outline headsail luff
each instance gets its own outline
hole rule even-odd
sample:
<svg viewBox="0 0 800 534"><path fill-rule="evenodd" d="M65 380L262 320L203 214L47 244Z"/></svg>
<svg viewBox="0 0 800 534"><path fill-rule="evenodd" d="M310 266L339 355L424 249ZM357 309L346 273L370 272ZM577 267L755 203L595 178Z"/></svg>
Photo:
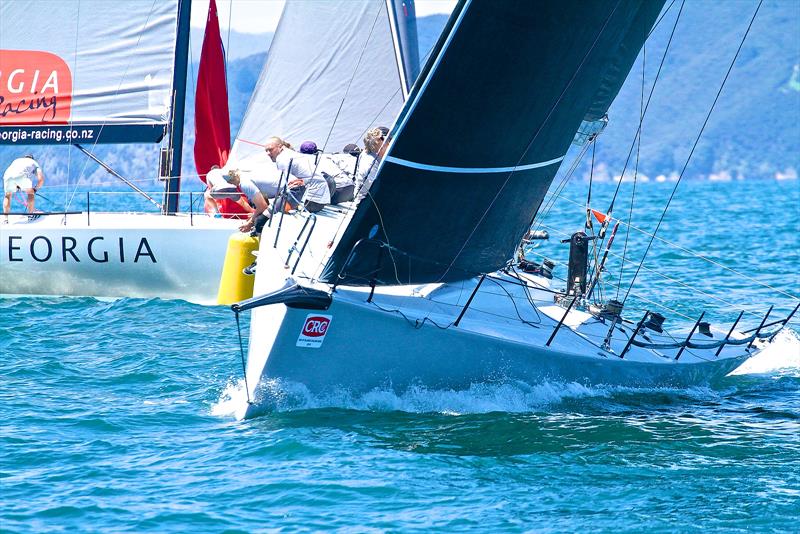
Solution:
<svg viewBox="0 0 800 534"><path fill-rule="evenodd" d="M368 197L359 206L325 268L322 279L334 283L347 262L343 283L415 284L454 281L497 270L508 261L537 210L582 120L592 110L605 110L619 89L622 70L628 71L664 2L659 0L606 0L532 3L528 1L476 2L460 1L447 24L450 31L437 44L392 133L393 140ZM389 251L363 246L349 258L357 241L370 238L384 243Z"/></svg>
<svg viewBox="0 0 800 534"><path fill-rule="evenodd" d="M310 140L328 152L339 152L347 143L359 143L366 130L374 126L391 124L402 107L404 99L386 1L380 0L287 0L264 66L233 146L229 164L248 169L272 167L261 146L268 136L277 135L295 144ZM413 19L407 19L405 34L409 43L416 45L416 27ZM418 63L416 48L410 48L403 54L411 66Z"/></svg>
<svg viewBox="0 0 800 534"><path fill-rule="evenodd" d="M34 29L29 22L32 15L41 11L39 2L27 0L4 0L0 5L0 144L140 143L160 141L165 134L171 112L171 99L178 24L178 0L143 2L139 0L120 0L110 3L105 0L47 2L47 16L37 17Z"/></svg>

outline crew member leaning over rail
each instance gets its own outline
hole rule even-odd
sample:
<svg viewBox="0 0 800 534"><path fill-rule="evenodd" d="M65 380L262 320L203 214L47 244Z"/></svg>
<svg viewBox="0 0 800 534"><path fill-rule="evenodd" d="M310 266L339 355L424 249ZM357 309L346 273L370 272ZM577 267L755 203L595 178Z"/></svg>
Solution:
<svg viewBox="0 0 800 534"><path fill-rule="evenodd" d="M257 236L261 231L268 218L266 211L268 207L268 202L264 197L258 187L248 178L244 177L236 170L230 170L224 177L228 183L239 188L244 194L249 202L255 207L248 220L238 228L243 232L248 232L252 231Z"/></svg>
<svg viewBox="0 0 800 534"><path fill-rule="evenodd" d="M44 185L44 175L40 165L30 153L14 160L5 171L3 176L4 188L3 213L7 215L10 211L12 195L18 191L20 191L27 195L27 211L32 214L35 210L35 192ZM33 186L34 179L37 180L37 186ZM7 222L7 218L4 218L4 222Z"/></svg>

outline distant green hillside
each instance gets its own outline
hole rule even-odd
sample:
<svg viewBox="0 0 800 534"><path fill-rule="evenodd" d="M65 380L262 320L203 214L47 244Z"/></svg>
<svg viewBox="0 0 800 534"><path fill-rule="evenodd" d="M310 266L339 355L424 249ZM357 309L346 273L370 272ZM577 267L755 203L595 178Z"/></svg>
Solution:
<svg viewBox="0 0 800 534"><path fill-rule="evenodd" d="M687 178L705 177L713 173L750 178L765 178L790 169L800 171L800 1L793 0L765 1L688 168ZM742 37L757 2L753 0L733 0L722 2L704 0L686 2L643 124L639 171L651 177L680 172ZM598 141L595 168L611 177L621 172L635 134L641 102L642 81L641 56L609 113L610 124ZM231 115L231 130L235 135L265 59L264 51L272 35L259 36L231 34L230 47L232 52L228 67L229 104ZM69 173L71 183L115 183L113 179L78 152L62 147L0 147L0 167L28 148L35 152L45 167L49 185L65 182ZM156 189L157 148L150 146L97 147L96 152L115 169L151 190ZM665 49L680 2L675 2L654 32L645 49L645 94L650 91ZM193 179L194 101L192 90L188 91L183 173L188 177L184 189L200 190L200 183ZM418 21L421 54L433 45L447 17L433 16ZM589 169L588 160L578 168L578 175L586 175ZM242 58L242 49L259 52ZM190 70L190 79L197 74L196 62Z"/></svg>
<svg viewBox="0 0 800 534"><path fill-rule="evenodd" d="M798 74L800 59L800 2L793 0L774 0L764 2L727 81L686 172L687 178L727 172L733 177L764 178L791 167L800 172L800 80ZM680 171L684 164L741 41L757 2L735 0L726 2L687 2L679 21L643 124L639 169L651 177ZM620 174L636 132L642 98L642 55L609 112L610 124L598 141L596 161L604 163L612 176ZM676 2L648 41L645 51L645 100L649 93L664 53L680 2Z"/></svg>

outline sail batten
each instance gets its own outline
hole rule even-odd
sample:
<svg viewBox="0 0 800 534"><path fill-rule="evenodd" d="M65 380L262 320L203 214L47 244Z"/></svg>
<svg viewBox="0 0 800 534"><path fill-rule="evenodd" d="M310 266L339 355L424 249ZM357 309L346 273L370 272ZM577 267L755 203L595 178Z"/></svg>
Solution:
<svg viewBox="0 0 800 534"><path fill-rule="evenodd" d="M322 278L328 282L395 284L418 284L455 281L500 269L507 263L535 214L578 128L591 109L606 109L616 93L619 71L629 70L663 2L644 0L603 0L554 3L525 1L473 2L466 0L457 4L447 28L448 35L439 40L419 82L389 136L393 137L368 197L362 201L326 265ZM381 240L392 253L387 255L377 248L350 253L363 239Z"/></svg>
<svg viewBox="0 0 800 534"><path fill-rule="evenodd" d="M396 157L391 156L386 158L387 162L411 168L439 172L444 172L466 174L481 174L508 173L549 166L560 162L565 158L563 156L546 161L527 164L502 167L449 167L432 165L404 160Z"/></svg>

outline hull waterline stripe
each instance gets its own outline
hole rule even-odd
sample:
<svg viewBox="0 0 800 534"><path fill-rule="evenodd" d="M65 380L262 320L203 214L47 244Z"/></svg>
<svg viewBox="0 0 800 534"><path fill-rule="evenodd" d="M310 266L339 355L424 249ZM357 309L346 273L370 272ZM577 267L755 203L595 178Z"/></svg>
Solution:
<svg viewBox="0 0 800 534"><path fill-rule="evenodd" d="M565 156L563 156L548 161L516 166L506 167L479 168L467 167L451 167L431 165L414 162L390 156L385 161L403 166L417 169L438 172L458 173L467 174L478 174L501 173L519 171L549 166L561 162Z"/></svg>

